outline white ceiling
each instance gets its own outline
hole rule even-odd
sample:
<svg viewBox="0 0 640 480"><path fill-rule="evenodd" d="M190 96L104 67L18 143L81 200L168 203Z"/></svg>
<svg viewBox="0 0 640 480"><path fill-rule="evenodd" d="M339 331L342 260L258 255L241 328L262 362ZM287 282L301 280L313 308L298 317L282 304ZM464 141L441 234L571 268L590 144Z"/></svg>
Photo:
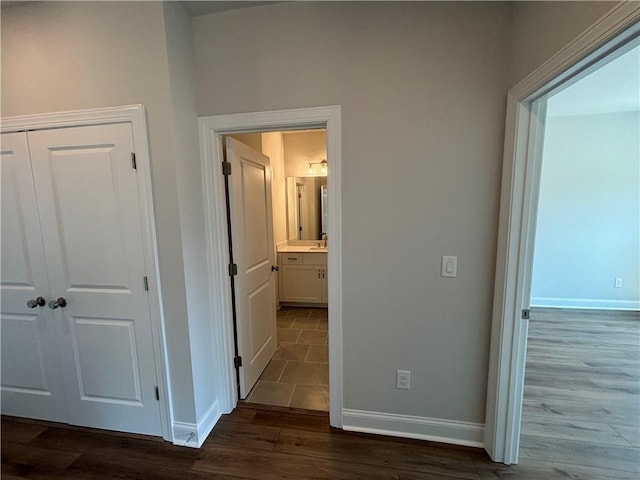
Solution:
<svg viewBox="0 0 640 480"><path fill-rule="evenodd" d="M186 1L183 0L182 3L191 16L198 16L223 11L269 4L274 3L278 3L280 2L268 1L248 1L244 0L226 1L208 1L204 0Z"/></svg>
<svg viewBox="0 0 640 480"><path fill-rule="evenodd" d="M548 100L547 109L548 116L559 116L609 113L640 110L640 45L627 52L553 96Z"/></svg>

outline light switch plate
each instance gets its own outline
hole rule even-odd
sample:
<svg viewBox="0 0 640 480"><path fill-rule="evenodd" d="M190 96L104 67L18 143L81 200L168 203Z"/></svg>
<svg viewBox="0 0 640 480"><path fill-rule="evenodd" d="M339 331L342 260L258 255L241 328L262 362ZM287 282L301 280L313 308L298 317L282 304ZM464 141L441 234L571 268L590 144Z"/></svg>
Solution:
<svg viewBox="0 0 640 480"><path fill-rule="evenodd" d="M442 256L441 269L441 277L456 277L457 273L457 256Z"/></svg>

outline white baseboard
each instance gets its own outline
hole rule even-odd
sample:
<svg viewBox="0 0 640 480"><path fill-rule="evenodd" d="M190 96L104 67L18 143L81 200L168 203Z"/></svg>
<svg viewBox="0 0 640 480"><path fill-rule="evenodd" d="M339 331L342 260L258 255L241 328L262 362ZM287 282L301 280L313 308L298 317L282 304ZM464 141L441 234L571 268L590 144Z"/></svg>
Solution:
<svg viewBox="0 0 640 480"><path fill-rule="evenodd" d="M396 414L344 409L343 414L343 430L392 436L418 439L451 444L484 448L484 424Z"/></svg>
<svg viewBox="0 0 640 480"><path fill-rule="evenodd" d="M216 401L204 414L197 424L181 422L173 422L173 445L185 446L199 449L213 429L222 414Z"/></svg>
<svg viewBox="0 0 640 480"><path fill-rule="evenodd" d="M554 297L532 297L530 304L533 307L569 308L582 309L622 310L628 310L635 311L640 310L640 301L613 300L601 299L572 298Z"/></svg>

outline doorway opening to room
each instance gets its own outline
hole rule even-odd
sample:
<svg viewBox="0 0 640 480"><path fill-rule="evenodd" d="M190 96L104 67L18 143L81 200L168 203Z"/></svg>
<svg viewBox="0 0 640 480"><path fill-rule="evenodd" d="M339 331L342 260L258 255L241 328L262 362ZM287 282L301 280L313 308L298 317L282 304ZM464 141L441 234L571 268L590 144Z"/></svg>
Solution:
<svg viewBox="0 0 640 480"><path fill-rule="evenodd" d="M639 285L637 226L635 245L635 265L631 253L623 254L613 265L611 240L630 240L619 232L620 216L635 216L636 226L638 219L639 145L637 116L634 134L626 133L626 151L636 154L626 160L635 173L627 173L623 181L610 181L619 172L606 169L620 153L619 139L614 147L602 148L602 136L616 134L620 127L591 125L583 139L570 131L587 115L635 116L640 108L620 108L622 92L630 89L614 79L614 85L595 87L589 83L612 67L625 63L625 55L636 55L635 70L627 73L624 79L637 82L638 49L640 42L640 11L621 4L529 76L509 91L494 305L485 443L492 460L511 464L530 461L553 470L570 466L577 467L598 478L613 468L622 476L636 475L640 468L638 461L638 424L623 434L627 422L636 423L638 418L627 402L638 402L638 382L621 363L638 366L638 342L628 350L620 349L617 345L597 343L616 333L619 343L640 341L640 302L626 303L632 323L627 335L606 319L588 331L586 320L556 319L557 331L545 330L544 321L542 298L552 296L534 288L534 257L553 252L564 237L572 238L571 255L582 250L591 241L584 229L592 224L596 237L609 242L605 266L615 272L610 280L605 273L586 274L584 268L601 269L601 255L591 253L571 267L568 256L552 263L553 274L542 282L545 288L552 284L559 286L581 268L580 280L607 285L607 290L618 303L626 301L617 291L620 277ZM545 207L543 180L552 169L542 161L553 149L562 159L565 172L552 175L549 191L556 190L565 206L561 207L557 198ZM603 221L592 218L598 212L594 204L606 195L622 196L628 198L623 209L604 208ZM610 358L568 358L567 350L542 350L554 345L566 347L569 341L577 341L579 354L608 351ZM589 108L593 111L570 111L562 102L581 90L590 92L591 108L584 100L576 108ZM532 368L527 365L527 338L529 327L542 340L537 351L533 337L530 345ZM539 233L545 236L543 216L545 209L555 231L546 241L536 235L540 219ZM597 428L584 424L607 414L623 422L601 422ZM608 186L578 188L575 196L576 184L595 178ZM577 440L587 432L604 441L598 446ZM536 366L539 381L550 380L550 384L529 386L524 382L536 379ZM522 409L547 417L528 421ZM553 380L553 360L568 362L564 367L556 367L558 375ZM612 449L606 437L615 437L621 445ZM559 127L559 132L546 134L545 125ZM595 297L589 307L607 307ZM587 204L587 214L570 210ZM630 393L625 399L612 398L620 393ZM572 148L556 148L567 140ZM554 310L578 305L567 302ZM620 384L620 374L625 375L628 385ZM544 274L544 268L536 267L536 276ZM582 417L570 417L571 410ZM562 215L555 215L562 208L566 209ZM633 97L638 101L637 85ZM574 332L567 332L573 322ZM584 339L596 340L589 345ZM590 308L598 316L599 309Z"/></svg>
<svg viewBox="0 0 640 480"><path fill-rule="evenodd" d="M233 300L235 366L239 398L250 403L323 411L329 411L328 300L328 267L327 256L329 249L327 177L330 167L327 158L326 128L313 129L255 132L224 135L225 181L229 246L229 256L232 265L230 278Z"/></svg>
<svg viewBox="0 0 640 480"><path fill-rule="evenodd" d="M212 332L216 346L213 382L220 393L218 405L220 413L230 413L244 397L256 401L251 389L264 373L263 381L275 383L275 374L280 379L296 378L300 371L294 363L287 373L288 361L314 360L318 364L324 364L309 383L326 383L326 371L328 366L328 405L330 426L342 428L342 232L340 105L286 110L220 115L199 118L202 159L208 277L211 286ZM265 147L284 164L285 146L304 134L316 133L324 130L324 157L305 158L303 172L293 173L295 189L304 177L324 177L326 181L326 221L323 229L321 220L317 230L318 238L306 239L287 234L286 177L283 164L274 186L280 185L276 203L264 193L271 192L271 160L261 152ZM258 341L243 343L241 329L234 330L234 314L241 311L236 304L238 299L246 300L245 312L276 312L277 302L287 308L271 319L269 326L275 334L264 333L263 323L254 322L254 330L244 328ZM284 365L267 366L278 349L278 321L281 329L281 345L289 343L293 354L298 353L298 358L275 358L286 361ZM236 284L244 268L246 276L271 273L271 279L243 290ZM289 296L277 298L284 267L290 267L294 280L290 289L283 285L280 290ZM232 136L251 142L244 134L256 134L267 141L253 150ZM319 294L304 293L300 288L311 276L319 289ZM242 234L229 238L228 220L234 216ZM256 237L273 238L273 228L280 232L277 242L267 248ZM276 226L265 217L279 204ZM240 195L241 201L233 192L263 192L263 196ZM325 354L321 342L319 336L323 336L329 361L321 361ZM316 182L307 184L305 178L305 188L315 192ZM231 186L228 203L225 193L225 182ZM285 253L295 260L276 258ZM225 161L230 160L231 175L224 174L229 168ZM230 275L235 285L232 293ZM291 404L292 392L286 403ZM298 212L298 222L304 216ZM304 350L304 360L298 350ZM233 231L238 231L231 221Z"/></svg>
<svg viewBox="0 0 640 480"><path fill-rule="evenodd" d="M640 47L636 41L617 49L602 61L595 70L538 101L543 128L539 144L540 170L530 289L530 313L525 368L520 449L523 456L549 462L570 463L593 469L595 477L601 469L640 472L640 252Z"/></svg>

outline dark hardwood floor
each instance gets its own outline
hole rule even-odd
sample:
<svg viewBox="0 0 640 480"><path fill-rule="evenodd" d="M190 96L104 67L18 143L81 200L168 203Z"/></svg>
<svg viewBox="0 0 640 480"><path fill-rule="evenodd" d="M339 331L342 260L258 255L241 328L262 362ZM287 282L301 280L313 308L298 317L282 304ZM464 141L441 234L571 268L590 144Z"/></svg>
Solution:
<svg viewBox="0 0 640 480"><path fill-rule="evenodd" d="M157 438L95 430L50 423L3 417L1 426L2 480L31 479L156 479L160 480L239 479L384 479L407 480L500 479L545 480L549 479L636 480L640 479L639 437L639 323L637 318L579 318L559 320L552 312L538 311L531 322L520 463L514 467L493 463L482 450L420 441L345 432L329 428L327 413L245 405L223 417L201 449L177 447Z"/></svg>

